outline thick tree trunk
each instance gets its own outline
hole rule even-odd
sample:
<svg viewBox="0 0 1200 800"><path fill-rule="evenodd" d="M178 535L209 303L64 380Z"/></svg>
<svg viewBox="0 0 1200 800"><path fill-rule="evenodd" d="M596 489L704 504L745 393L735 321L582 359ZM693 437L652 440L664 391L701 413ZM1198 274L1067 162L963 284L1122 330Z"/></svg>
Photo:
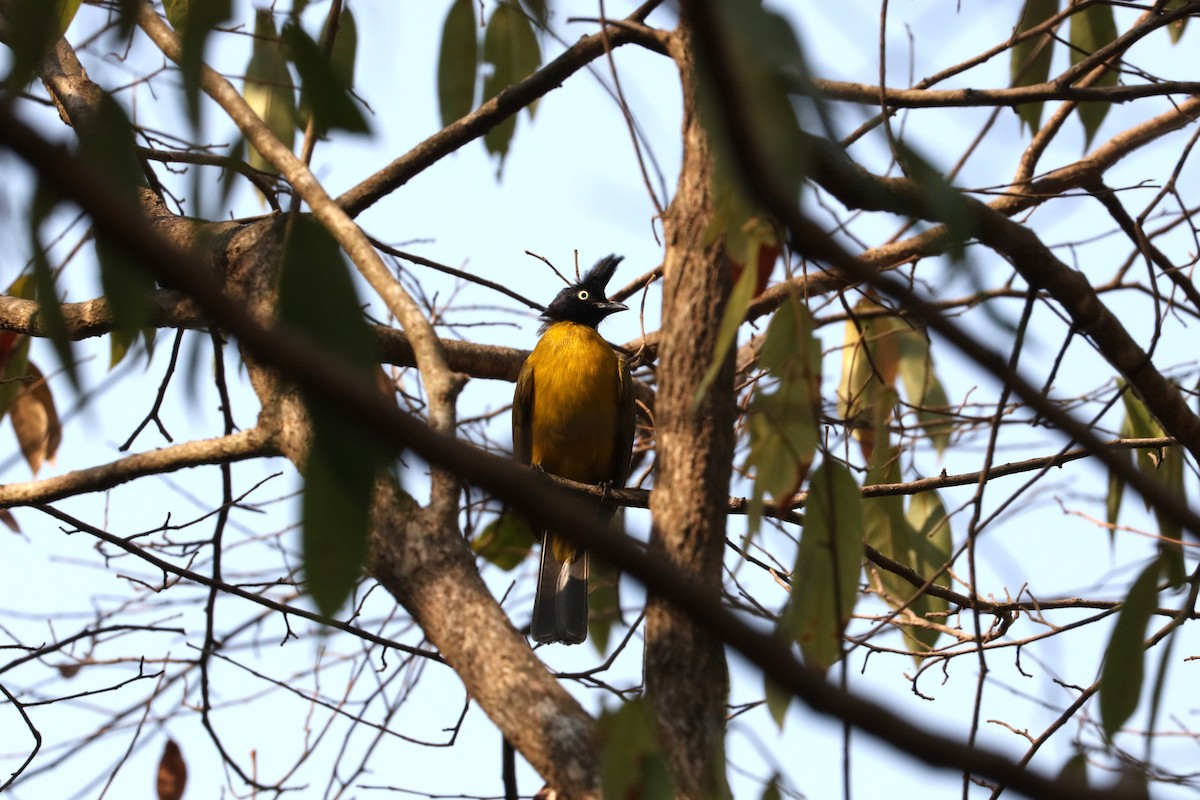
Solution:
<svg viewBox="0 0 1200 800"><path fill-rule="evenodd" d="M716 595L720 592L728 489L733 451L735 409L732 359L728 358L698 404L694 395L714 357L718 326L731 285L729 265L720 240L705 245L706 231L713 212L710 188L712 156L696 110L695 75L686 19L682 20L671 49L679 68L684 95L684 162L676 193L664 221L667 249L664 265L663 318L656 407L657 475L650 505L653 515L651 552L694 578ZM727 796L723 751L728 677L723 647L681 611L651 596L646 619L646 684L680 793L695 799Z"/></svg>

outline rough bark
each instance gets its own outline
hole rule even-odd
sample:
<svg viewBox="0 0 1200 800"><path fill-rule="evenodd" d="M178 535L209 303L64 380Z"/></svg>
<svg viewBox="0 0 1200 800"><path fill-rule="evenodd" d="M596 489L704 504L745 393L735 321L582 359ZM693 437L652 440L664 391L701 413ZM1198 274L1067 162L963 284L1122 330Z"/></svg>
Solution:
<svg viewBox="0 0 1200 800"><path fill-rule="evenodd" d="M733 451L735 408L733 388L733 360L728 358L698 404L695 393L714 357L718 326L731 285L729 265L720 240L705 245L705 233L713 213L710 186L712 161L709 143L697 117L694 68L686 17L675 34L671 49L680 71L684 92L683 165L676 192L664 222L667 250L664 265L663 314L656 411L657 473L650 504L653 516L651 554L682 570L716 596L720 593L728 489ZM723 647L681 610L651 595L646 616L646 684L679 792L690 798L726 797L723 749L728 677Z"/></svg>

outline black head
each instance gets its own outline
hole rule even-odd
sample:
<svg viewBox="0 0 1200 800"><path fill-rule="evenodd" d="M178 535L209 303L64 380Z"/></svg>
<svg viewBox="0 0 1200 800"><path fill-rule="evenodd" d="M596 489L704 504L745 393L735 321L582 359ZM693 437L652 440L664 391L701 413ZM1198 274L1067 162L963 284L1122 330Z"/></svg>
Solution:
<svg viewBox="0 0 1200 800"><path fill-rule="evenodd" d="M569 321L587 325L594 328L607 316L618 311L628 310L628 306L607 299L606 288L619 263L623 260L623 256L609 255L596 263L577 284L564 288L541 315L543 321L542 332L553 322Z"/></svg>

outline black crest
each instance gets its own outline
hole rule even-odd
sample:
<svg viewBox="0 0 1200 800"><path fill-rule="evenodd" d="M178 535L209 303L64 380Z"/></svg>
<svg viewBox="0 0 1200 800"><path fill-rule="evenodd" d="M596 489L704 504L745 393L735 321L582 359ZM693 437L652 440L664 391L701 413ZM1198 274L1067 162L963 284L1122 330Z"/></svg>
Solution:
<svg viewBox="0 0 1200 800"><path fill-rule="evenodd" d="M587 271L579 282L562 290L554 299L541 316L543 322L542 331L555 322L568 321L595 327L609 314L628 309L624 304L608 300L606 293L607 286L623 256L609 255L599 260L591 269Z"/></svg>

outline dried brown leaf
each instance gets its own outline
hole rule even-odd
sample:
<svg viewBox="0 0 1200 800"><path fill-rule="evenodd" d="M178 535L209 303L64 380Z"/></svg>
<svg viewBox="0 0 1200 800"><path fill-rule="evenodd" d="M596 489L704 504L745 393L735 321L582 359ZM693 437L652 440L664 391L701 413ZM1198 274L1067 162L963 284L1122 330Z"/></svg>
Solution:
<svg viewBox="0 0 1200 800"><path fill-rule="evenodd" d="M62 436L61 425L49 385L40 371L33 363L28 363L26 374L32 380L21 389L14 401L9 414L22 451L35 476L44 462L53 464Z"/></svg>
<svg viewBox="0 0 1200 800"><path fill-rule="evenodd" d="M187 767L179 747L173 740L168 739L166 743L159 763L157 777L157 800L180 800L183 795L187 779Z"/></svg>

